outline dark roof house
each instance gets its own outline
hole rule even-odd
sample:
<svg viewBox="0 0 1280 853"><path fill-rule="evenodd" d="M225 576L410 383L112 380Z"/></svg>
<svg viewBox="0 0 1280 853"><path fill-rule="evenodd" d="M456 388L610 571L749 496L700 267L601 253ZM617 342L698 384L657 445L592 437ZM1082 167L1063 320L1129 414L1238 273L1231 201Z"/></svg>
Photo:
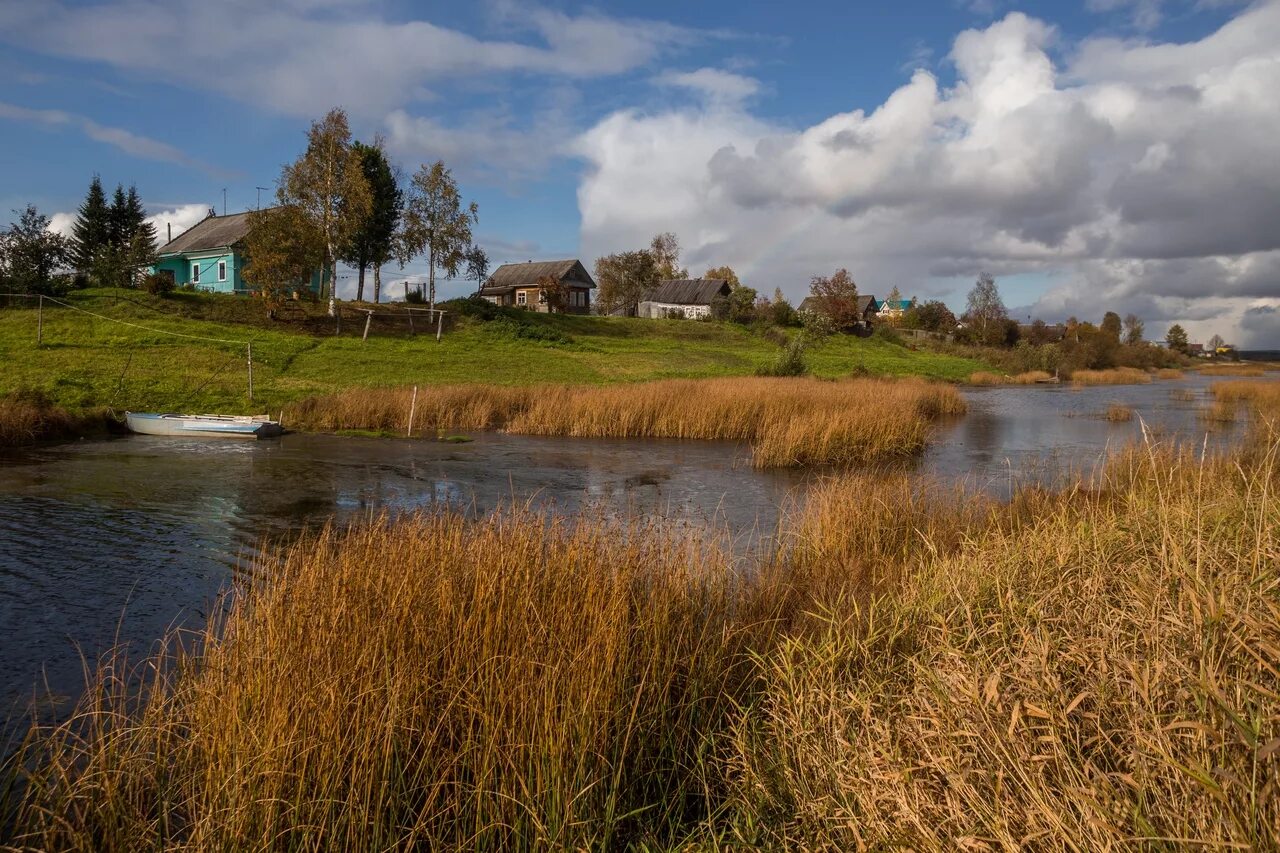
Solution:
<svg viewBox="0 0 1280 853"><path fill-rule="evenodd" d="M723 279L675 279L659 281L658 285L646 294L637 307L637 316L648 318L661 318L671 316L698 317L709 315L712 302L717 298L726 297L733 291L728 281Z"/></svg>
<svg viewBox="0 0 1280 853"><path fill-rule="evenodd" d="M596 284L581 262L575 259L549 261L503 264L494 271L479 292L480 297L500 305L527 308L542 312L550 310L541 286L546 279L551 279L563 285L567 292L564 310L568 313L588 313L590 306L590 290L595 288Z"/></svg>
<svg viewBox="0 0 1280 853"><path fill-rule="evenodd" d="M875 317L880 308L880 304L873 295L865 295L859 294L857 298L857 309L859 317L865 322ZM817 303L814 297L810 296L802 300L797 309L801 313L817 312Z"/></svg>

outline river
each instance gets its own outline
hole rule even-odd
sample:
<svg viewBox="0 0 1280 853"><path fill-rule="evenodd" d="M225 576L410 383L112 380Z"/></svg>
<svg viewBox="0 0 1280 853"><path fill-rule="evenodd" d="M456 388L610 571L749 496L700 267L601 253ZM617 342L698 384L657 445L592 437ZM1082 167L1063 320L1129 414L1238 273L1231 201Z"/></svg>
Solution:
<svg viewBox="0 0 1280 853"><path fill-rule="evenodd" d="M83 685L81 655L91 661L119 641L138 654L173 626L198 626L231 578L264 538L285 535L335 519L341 523L378 513L448 505L479 514L510 500L529 501L557 512L637 516L717 527L750 542L772 534L784 507L803 492L804 472L754 470L747 447L719 442L566 439L483 434L466 444L296 434L268 441L192 440L140 436L37 448L0 455L0 717L20 715L36 695L66 703ZM1090 470L1110 451L1140 438L1144 427L1165 438L1223 447L1240 434L1241 426L1207 431L1197 418L1210 380L1193 376L1174 382L1078 389L1056 386L967 389L970 414L940 427L934 444L912 467L923 475L966 482L974 489L1003 497L1022 483L1059 484L1070 472ZM1113 424L1100 417L1113 401L1133 408L1133 421Z"/></svg>

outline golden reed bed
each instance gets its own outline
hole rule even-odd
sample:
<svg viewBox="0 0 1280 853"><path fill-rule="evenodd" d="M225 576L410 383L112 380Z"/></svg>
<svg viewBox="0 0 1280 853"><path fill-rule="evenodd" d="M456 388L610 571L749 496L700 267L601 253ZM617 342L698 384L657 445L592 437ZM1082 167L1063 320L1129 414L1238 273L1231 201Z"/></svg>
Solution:
<svg viewBox="0 0 1280 853"><path fill-rule="evenodd" d="M415 405L411 389L359 389L305 401L284 410L288 427L328 431L358 429L408 434L410 409L414 411L412 434L419 435L445 430L499 429L519 434L592 438L668 438L749 441L756 467L859 464L910 455L924 449L934 419L966 411L964 400L953 386L916 379L854 379L834 382L808 378L729 378L696 380L670 380L624 385L507 387L476 385L420 387Z"/></svg>
<svg viewBox="0 0 1280 853"><path fill-rule="evenodd" d="M478 524L454 515L425 515L325 532L260 554L225 617L200 640L134 670L109 657L71 721L37 732L16 765L29 768L14 796L13 845L42 849L122 851L141 849L886 849L1063 849L1278 848L1280 842L1280 587L1273 568L1280 551L1280 437L1264 431L1234 459L1209 460L1145 446L1117 458L1099 480L1058 495L1027 489L1006 505L971 499L906 476L838 475L819 481L783 527L776 550L743 567L727 548L658 526L613 526L587 516L570 523L515 509ZM151 688L139 698L125 687L138 678Z"/></svg>
<svg viewBox="0 0 1280 853"><path fill-rule="evenodd" d="M1045 371L1034 370L1021 373L1012 376L984 371L977 371L971 374L968 380L968 384L978 386L1017 385L1026 385L1052 381L1054 379L1053 375Z"/></svg>

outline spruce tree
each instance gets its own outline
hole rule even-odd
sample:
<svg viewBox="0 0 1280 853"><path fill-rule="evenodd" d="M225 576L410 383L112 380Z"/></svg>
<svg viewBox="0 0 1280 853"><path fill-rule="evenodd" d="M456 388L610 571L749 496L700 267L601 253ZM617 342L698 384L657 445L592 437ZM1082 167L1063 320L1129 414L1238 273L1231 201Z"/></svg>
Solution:
<svg viewBox="0 0 1280 853"><path fill-rule="evenodd" d="M73 239L72 262L77 271L87 275L94 268L96 259L109 242L109 211L100 179L96 174L93 178L85 200L79 208L79 214L73 228Z"/></svg>

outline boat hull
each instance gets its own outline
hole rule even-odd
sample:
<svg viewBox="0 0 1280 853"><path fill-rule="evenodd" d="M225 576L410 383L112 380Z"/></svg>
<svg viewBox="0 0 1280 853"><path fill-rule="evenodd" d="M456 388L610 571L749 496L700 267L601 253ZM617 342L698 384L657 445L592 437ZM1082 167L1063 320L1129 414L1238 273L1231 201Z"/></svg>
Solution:
<svg viewBox="0 0 1280 853"><path fill-rule="evenodd" d="M145 435L218 438L265 438L279 436L283 431L278 422L261 418L200 415L184 415L172 413L142 413L126 412L126 422L130 431Z"/></svg>

